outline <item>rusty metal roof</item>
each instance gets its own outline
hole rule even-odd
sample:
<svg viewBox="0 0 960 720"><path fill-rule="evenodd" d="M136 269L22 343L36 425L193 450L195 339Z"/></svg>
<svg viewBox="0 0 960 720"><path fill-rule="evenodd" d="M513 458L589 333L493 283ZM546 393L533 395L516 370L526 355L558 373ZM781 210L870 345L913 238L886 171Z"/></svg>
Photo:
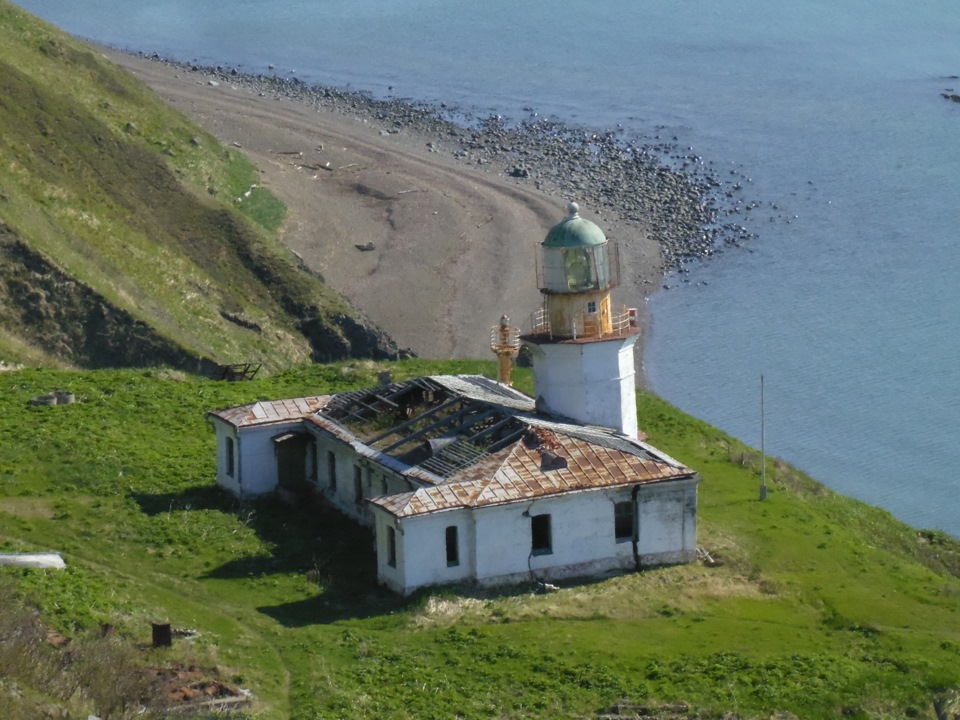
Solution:
<svg viewBox="0 0 960 720"><path fill-rule="evenodd" d="M332 396L326 395L268 401L260 401L252 404L210 412L208 416L216 417L237 428L269 424L303 419L322 409L330 400Z"/></svg>
<svg viewBox="0 0 960 720"><path fill-rule="evenodd" d="M430 380L463 397L482 402L498 405L520 411L533 412L535 408L534 400L514 389L483 376L432 376Z"/></svg>
<svg viewBox="0 0 960 720"><path fill-rule="evenodd" d="M510 447L438 485L403 494L372 499L371 503L398 517L407 517L455 509L474 508L528 501L556 494L659 482L693 477L693 471L664 455L649 452L649 446L619 437L613 445L601 444L564 432L564 426L553 424L556 429L530 433ZM597 437L607 439L604 431Z"/></svg>
<svg viewBox="0 0 960 720"><path fill-rule="evenodd" d="M301 420L313 431L323 433L351 447L359 455L409 479L421 488L412 492L372 499L371 503L398 517L406 517L461 508L472 508L527 501L556 494L691 478L693 471L657 449L607 428L588 426L535 412L535 402L518 391L481 376L434 376L333 395L260 402L209 414L238 428Z"/></svg>

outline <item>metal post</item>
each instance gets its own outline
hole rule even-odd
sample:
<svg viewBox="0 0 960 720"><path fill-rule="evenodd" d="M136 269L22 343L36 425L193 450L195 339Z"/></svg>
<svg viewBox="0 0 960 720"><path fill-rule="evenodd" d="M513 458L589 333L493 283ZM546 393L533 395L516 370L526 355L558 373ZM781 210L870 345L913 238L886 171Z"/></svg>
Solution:
<svg viewBox="0 0 960 720"><path fill-rule="evenodd" d="M762 501L766 499L767 491L765 480L765 436L764 399L764 377L762 373L760 376L760 401L761 441L761 480L759 500Z"/></svg>

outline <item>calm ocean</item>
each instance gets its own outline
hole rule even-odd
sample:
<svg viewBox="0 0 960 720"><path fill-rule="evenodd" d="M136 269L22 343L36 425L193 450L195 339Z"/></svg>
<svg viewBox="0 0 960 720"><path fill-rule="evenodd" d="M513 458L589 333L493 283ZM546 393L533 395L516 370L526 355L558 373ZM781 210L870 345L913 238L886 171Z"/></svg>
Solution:
<svg viewBox="0 0 960 720"><path fill-rule="evenodd" d="M206 0L20 0L20 5L74 34L126 48L260 72L271 64L302 79L426 101L442 101L520 119L525 106L566 121L605 128L620 124L649 136L675 137L725 174L728 168L750 176L746 197L765 203L740 219L759 239L671 278L650 303L653 320L646 342L645 373L654 391L755 446L759 444L759 375L766 375L766 450L798 465L832 488L879 505L911 524L960 533L960 448L960 289L955 278L960 262L960 106L939 97L948 87L960 92L960 56L960 4L920 0L820 1L610 0L592 5L559 1L456 3L433 0L236 0L228 4Z"/></svg>

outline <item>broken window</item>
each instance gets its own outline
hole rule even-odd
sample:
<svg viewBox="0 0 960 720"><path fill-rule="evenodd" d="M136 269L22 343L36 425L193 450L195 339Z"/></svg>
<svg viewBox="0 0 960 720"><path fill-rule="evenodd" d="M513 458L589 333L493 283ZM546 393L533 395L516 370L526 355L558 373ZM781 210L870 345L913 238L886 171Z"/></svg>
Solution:
<svg viewBox="0 0 960 720"><path fill-rule="evenodd" d="M330 490L334 492L336 491L337 482L336 473L336 457L332 451L327 452L328 479Z"/></svg>
<svg viewBox="0 0 960 720"><path fill-rule="evenodd" d="M615 537L618 543L632 540L634 535L635 514L634 510L635 506L631 500L624 502L618 502L614 504L615 526Z"/></svg>
<svg viewBox="0 0 960 720"><path fill-rule="evenodd" d="M447 565L450 567L459 565L458 526L448 526L445 533L446 553Z"/></svg>
<svg viewBox="0 0 960 720"><path fill-rule="evenodd" d="M362 476L362 470L360 466L356 465L354 467L354 500L357 505L361 504L363 499Z"/></svg>
<svg viewBox="0 0 960 720"><path fill-rule="evenodd" d="M225 472L227 476L232 477L234 476L235 468L235 443L233 437L226 437L225 450Z"/></svg>
<svg viewBox="0 0 960 720"><path fill-rule="evenodd" d="M552 554L551 515L547 514L531 516L531 525L532 555Z"/></svg>
<svg viewBox="0 0 960 720"><path fill-rule="evenodd" d="M387 527L387 564L391 567L396 567L396 533L394 527Z"/></svg>

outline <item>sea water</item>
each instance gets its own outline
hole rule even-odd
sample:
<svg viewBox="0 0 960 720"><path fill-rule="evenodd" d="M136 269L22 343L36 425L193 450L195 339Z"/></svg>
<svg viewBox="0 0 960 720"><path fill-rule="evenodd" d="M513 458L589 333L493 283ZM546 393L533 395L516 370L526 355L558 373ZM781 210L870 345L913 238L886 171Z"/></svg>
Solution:
<svg viewBox="0 0 960 720"><path fill-rule="evenodd" d="M238 0L227 4L205 0L21 0L18 4L74 34L112 45L205 64L282 74L389 96L452 104L522 120L530 112L599 128L616 127L673 141L702 157L716 175L742 178L744 199L762 203L737 217L758 238L665 279L665 289L650 298L644 369L651 388L674 403L756 446L760 440L759 377L765 375L766 450L796 464L835 490L881 505L906 522L960 534L957 431L960 421L960 296L955 279L960 261L960 106L939 96L960 83L960 3L802 0L782 5L752 0L609 0L591 5L559 1L453 3L436 0Z"/></svg>

